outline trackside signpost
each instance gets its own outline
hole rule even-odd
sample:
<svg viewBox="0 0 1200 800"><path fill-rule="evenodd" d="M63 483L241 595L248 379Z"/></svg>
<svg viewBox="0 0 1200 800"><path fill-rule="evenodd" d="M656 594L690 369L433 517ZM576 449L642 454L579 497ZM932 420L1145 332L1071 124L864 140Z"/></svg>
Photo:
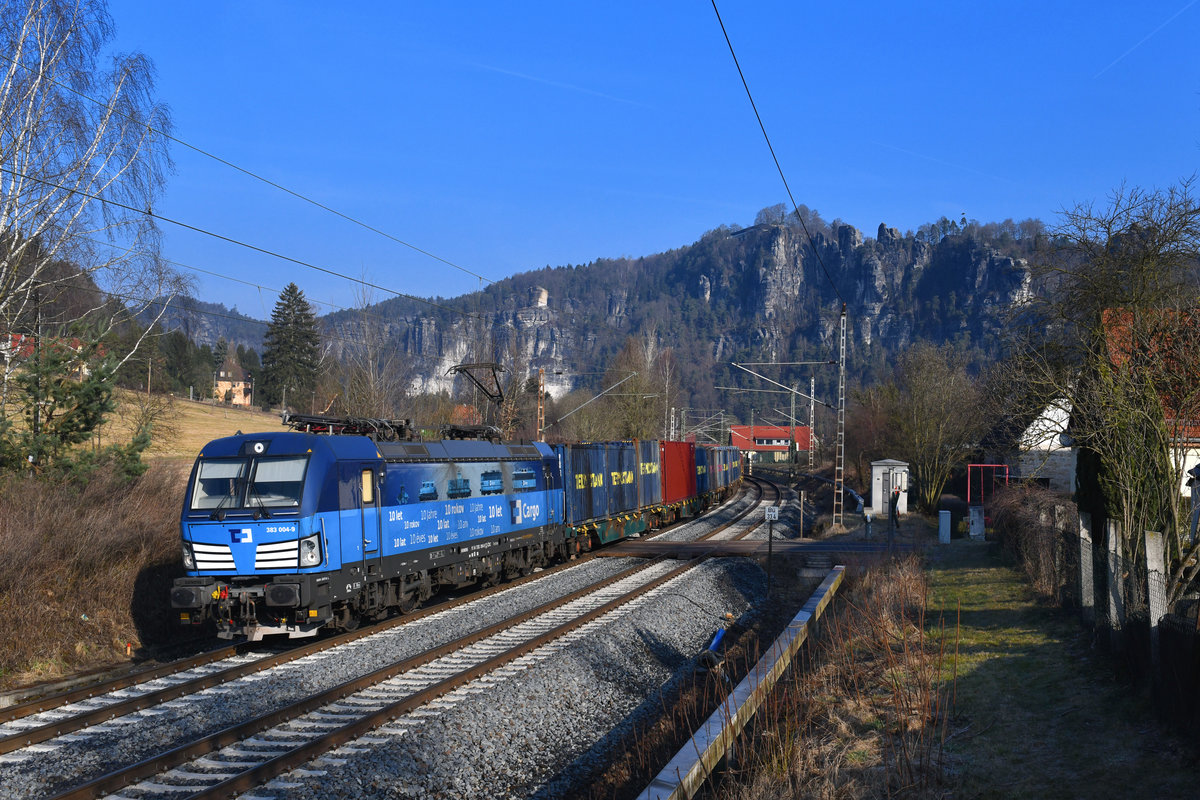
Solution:
<svg viewBox="0 0 1200 800"><path fill-rule="evenodd" d="M771 590L773 566L773 523L779 519L779 506L766 506L765 513L765 518L768 523L768 554L767 577L767 595L770 596Z"/></svg>

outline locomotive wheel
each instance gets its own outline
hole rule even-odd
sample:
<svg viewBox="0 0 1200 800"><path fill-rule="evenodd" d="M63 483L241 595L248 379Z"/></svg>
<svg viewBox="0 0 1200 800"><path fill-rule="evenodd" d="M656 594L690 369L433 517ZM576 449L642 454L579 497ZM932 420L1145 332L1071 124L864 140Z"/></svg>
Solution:
<svg viewBox="0 0 1200 800"><path fill-rule="evenodd" d="M401 614L409 614L417 608L418 604L417 596L415 592L404 592L400 598L398 607Z"/></svg>

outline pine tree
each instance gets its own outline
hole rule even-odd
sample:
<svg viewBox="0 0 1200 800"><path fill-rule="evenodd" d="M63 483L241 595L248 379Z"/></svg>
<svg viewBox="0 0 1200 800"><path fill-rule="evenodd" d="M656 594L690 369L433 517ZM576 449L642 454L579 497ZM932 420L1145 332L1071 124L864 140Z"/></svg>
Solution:
<svg viewBox="0 0 1200 800"><path fill-rule="evenodd" d="M114 462L123 475L135 476L146 469L139 456L150 442L148 429L138 430L130 444L117 444L98 450L85 446L115 407L113 386L117 365L115 358L104 358L100 341L60 335L39 343L14 378L11 397L25 418L23 426L3 426L0 438L0 465L11 471L31 470L56 478L69 475L82 476L106 462Z"/></svg>
<svg viewBox="0 0 1200 800"><path fill-rule="evenodd" d="M315 312L295 283L289 283L282 292L275 306L265 338L262 357L263 373L263 394L265 401L271 404L280 403L290 396L294 404L315 386L318 375L320 356L320 337Z"/></svg>

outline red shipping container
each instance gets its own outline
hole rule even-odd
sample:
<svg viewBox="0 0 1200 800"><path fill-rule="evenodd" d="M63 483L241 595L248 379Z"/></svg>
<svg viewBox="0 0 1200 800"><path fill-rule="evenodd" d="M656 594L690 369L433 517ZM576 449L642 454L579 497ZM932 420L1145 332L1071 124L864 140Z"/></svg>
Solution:
<svg viewBox="0 0 1200 800"><path fill-rule="evenodd" d="M662 480L662 503L668 504L696 497L696 475L695 444L691 442L660 441L660 461Z"/></svg>

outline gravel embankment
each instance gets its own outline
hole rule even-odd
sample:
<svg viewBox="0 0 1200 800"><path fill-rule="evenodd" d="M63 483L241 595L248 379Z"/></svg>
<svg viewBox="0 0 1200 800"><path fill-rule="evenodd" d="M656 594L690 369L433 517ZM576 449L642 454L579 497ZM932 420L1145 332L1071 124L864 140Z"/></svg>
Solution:
<svg viewBox="0 0 1200 800"><path fill-rule="evenodd" d="M252 797L285 800L318 796L338 798L566 798L580 793L578 781L596 765L608 763L623 735L662 712L661 693L693 670L696 656L707 646L726 612L744 618L765 589L764 575L754 562L744 559L713 560L648 596L635 609L615 612L583 628L553 649L484 682L450 694L415 718L405 718L251 793Z"/></svg>
<svg viewBox="0 0 1200 800"><path fill-rule="evenodd" d="M597 559L537 581L375 635L256 674L0 757L0 800L47 796L192 740L233 725L455 639L562 596L640 562L636 559Z"/></svg>

